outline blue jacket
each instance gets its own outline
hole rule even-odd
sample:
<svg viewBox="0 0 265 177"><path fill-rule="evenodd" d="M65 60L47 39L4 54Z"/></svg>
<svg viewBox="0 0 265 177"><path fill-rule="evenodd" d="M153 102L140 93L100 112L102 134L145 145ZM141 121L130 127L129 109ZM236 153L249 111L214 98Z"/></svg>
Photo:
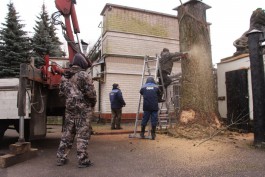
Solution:
<svg viewBox="0 0 265 177"><path fill-rule="evenodd" d="M159 88L158 87L155 83L154 79L152 77L148 77L150 78L147 78L146 82L142 87L140 90L140 94L143 95L143 111L158 111L158 96L160 92Z"/></svg>
<svg viewBox="0 0 265 177"><path fill-rule="evenodd" d="M123 98L121 90L117 88L113 89L109 94L109 97L111 105L111 109L119 109L125 106L126 104Z"/></svg>

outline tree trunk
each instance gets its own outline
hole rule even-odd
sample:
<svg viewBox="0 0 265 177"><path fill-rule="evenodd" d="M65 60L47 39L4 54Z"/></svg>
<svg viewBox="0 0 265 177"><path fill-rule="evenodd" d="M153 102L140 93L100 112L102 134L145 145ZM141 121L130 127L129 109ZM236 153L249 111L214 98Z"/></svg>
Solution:
<svg viewBox="0 0 265 177"><path fill-rule="evenodd" d="M206 21L206 9L211 8L207 5L198 0L192 0L182 5L177 8L178 12L180 41L180 52L188 52L188 59L182 59L182 77L181 98L180 103L181 105L179 117L179 124L186 125L199 125L205 127L216 127L220 126L219 119L219 114L217 108L217 98L214 79L211 52L211 46L209 32L209 27Z"/></svg>

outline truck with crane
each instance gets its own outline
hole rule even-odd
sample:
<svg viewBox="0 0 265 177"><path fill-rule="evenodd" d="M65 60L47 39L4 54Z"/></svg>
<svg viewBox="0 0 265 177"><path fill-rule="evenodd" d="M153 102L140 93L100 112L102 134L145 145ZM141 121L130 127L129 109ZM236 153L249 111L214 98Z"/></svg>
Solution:
<svg viewBox="0 0 265 177"><path fill-rule="evenodd" d="M1 84L0 93L1 98L0 103L7 105L1 111L7 113L0 116L0 139L2 138L7 128L14 127L19 133L19 140L23 141L25 139L30 140L44 138L47 132L47 116L64 116L65 100L59 96L59 92L58 87L62 76L67 67L63 68L53 61L51 61L49 54L44 54L43 57L45 64L39 68L37 68L32 64L28 64L22 63L20 66L20 77L18 78L3 80ZM71 63L73 58L76 53L81 53L86 59L90 67L92 65L90 61L83 53L82 47L78 35L80 31L75 9L76 0L55 0L55 4L58 11L52 14L52 20L55 25L61 25L62 27L64 37L67 41L68 49L69 63ZM57 19L61 16L65 17L63 22Z"/></svg>

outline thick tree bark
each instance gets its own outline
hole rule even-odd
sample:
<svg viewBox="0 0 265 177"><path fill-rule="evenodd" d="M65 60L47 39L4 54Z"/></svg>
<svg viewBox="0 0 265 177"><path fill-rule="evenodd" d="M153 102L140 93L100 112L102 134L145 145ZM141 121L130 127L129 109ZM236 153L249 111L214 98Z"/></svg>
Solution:
<svg viewBox="0 0 265 177"><path fill-rule="evenodd" d="M217 102L216 91L214 81L212 60L211 53L211 46L209 32L209 27L206 21L206 9L211 8L207 5L198 0L193 0L178 7L179 28L180 38L180 52L188 52L188 59L182 59L182 76L181 99L181 104L179 120L179 124L199 124L205 126L219 126L219 114L217 108Z"/></svg>

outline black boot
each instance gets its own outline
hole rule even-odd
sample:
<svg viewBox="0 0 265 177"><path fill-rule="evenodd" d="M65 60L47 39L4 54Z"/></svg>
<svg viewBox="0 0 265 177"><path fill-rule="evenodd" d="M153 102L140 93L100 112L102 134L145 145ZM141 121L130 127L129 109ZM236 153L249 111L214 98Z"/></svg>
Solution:
<svg viewBox="0 0 265 177"><path fill-rule="evenodd" d="M145 126L141 126L141 131L140 136L143 140L145 137L144 135L145 131Z"/></svg>
<svg viewBox="0 0 265 177"><path fill-rule="evenodd" d="M160 103L165 102L165 100L161 98L159 98L158 101Z"/></svg>
<svg viewBox="0 0 265 177"><path fill-rule="evenodd" d="M158 97L158 101L159 103L164 102L166 101L163 99L163 95L162 91L163 91L162 89L159 93Z"/></svg>
<svg viewBox="0 0 265 177"><path fill-rule="evenodd" d="M119 125L118 126L117 124L116 129L121 130L119 129L124 129Z"/></svg>
<svg viewBox="0 0 265 177"><path fill-rule="evenodd" d="M152 140L155 140L156 134L156 126L152 126L151 132L151 136Z"/></svg>

